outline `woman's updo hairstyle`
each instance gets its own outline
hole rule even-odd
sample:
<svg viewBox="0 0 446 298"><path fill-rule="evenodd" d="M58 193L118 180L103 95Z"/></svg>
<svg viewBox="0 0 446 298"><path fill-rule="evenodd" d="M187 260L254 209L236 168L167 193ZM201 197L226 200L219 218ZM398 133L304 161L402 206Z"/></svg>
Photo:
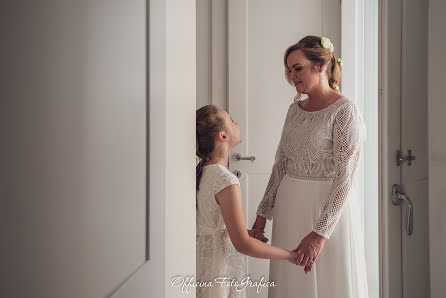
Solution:
<svg viewBox="0 0 446 298"><path fill-rule="evenodd" d="M200 108L196 111L196 155L200 158L200 162L196 165L196 190L198 190L202 174L202 170L204 163L210 159L210 156L214 149L215 145L215 138L218 133L224 130L224 119L223 119L217 115L218 109L215 105L207 105Z"/></svg>
<svg viewBox="0 0 446 298"><path fill-rule="evenodd" d="M338 91L338 85L340 81L341 77L341 71L340 66L334 52L331 51L330 48L324 48L321 43L322 38L318 36L306 36L297 43L289 47L285 52L284 56L285 76L287 80L290 84L294 86L289 76L290 71L287 65L287 59L290 54L295 51L300 49L308 60L312 61L314 65L326 64L326 70L329 86L333 89ZM295 99L297 100L302 96L299 92Z"/></svg>

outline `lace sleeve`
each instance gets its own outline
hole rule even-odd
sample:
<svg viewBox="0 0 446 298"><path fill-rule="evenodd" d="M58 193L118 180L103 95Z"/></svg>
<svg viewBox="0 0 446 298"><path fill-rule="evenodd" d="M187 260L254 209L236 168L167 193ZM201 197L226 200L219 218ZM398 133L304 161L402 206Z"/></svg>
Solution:
<svg viewBox="0 0 446 298"><path fill-rule="evenodd" d="M223 172L219 173L214 187L214 195L218 194L221 191L227 187L234 184L239 185L240 185L238 178L235 175L228 171L221 171Z"/></svg>
<svg viewBox="0 0 446 298"><path fill-rule="evenodd" d="M342 213L343 207L348 198L352 188L354 175L359 161L361 148L362 143L365 137L365 127L362 121L361 117L354 104L350 102L346 106L341 108L336 116L333 128L333 153L335 164L335 176L329 192L328 200L327 201L313 231L322 236L328 239L332 233L339 218Z"/></svg>
<svg viewBox="0 0 446 298"><path fill-rule="evenodd" d="M282 179L286 173L287 160L283 153L281 146L282 146L282 138L278 146L275 157L275 161L273 166L271 175L264 194L263 198L260 203L257 210L257 214L269 220L273 219L272 218L272 211L275 203L276 195L279 185ZM284 125L283 129L284 130L290 120L292 116L293 105L291 105L288 111ZM282 134L283 137L283 130Z"/></svg>

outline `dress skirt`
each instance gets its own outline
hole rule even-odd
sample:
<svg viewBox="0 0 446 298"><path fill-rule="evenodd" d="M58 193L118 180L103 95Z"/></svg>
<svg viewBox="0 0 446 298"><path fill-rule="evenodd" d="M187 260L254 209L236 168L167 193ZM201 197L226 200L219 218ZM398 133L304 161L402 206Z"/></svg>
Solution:
<svg viewBox="0 0 446 298"><path fill-rule="evenodd" d="M368 298L368 291L365 262L362 223L358 201L353 192L345 204L341 215L330 238L326 240L323 248L310 273L305 274L302 266L297 266L288 262L271 260L269 280L275 282L277 286L269 288L269 298L289 298L293 297L306 298ZM328 197L329 191L332 181L328 180L304 180L285 175L281 182L277 192L273 214L273 221L272 244L281 247L292 250L296 248L302 239L312 231Z"/></svg>

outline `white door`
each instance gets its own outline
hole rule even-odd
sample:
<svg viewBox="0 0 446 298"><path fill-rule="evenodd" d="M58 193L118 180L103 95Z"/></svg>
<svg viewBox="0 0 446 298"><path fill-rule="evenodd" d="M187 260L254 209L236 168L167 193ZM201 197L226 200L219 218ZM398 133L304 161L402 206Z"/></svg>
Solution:
<svg viewBox="0 0 446 298"><path fill-rule="evenodd" d="M286 113L296 94L294 88L287 83L284 75L283 54L287 47L308 34L329 36L335 46L335 54L340 55L340 0L319 0L315 1L293 0L272 1L268 0L228 0L228 107L229 113L240 126L243 142L233 150L233 154L239 153L242 157L255 156L255 161L237 161L230 157L229 166L231 171L240 171L241 175L240 179L244 209L246 213L247 224L250 228L255 220L257 207L263 196L269 178ZM255 281L260 281L263 275L265 281L269 281L269 261L249 258L248 268L249 276ZM248 297L267 297L267 288L263 288L258 295L255 288L248 288ZM267 222L266 237L271 239L271 223ZM296 239L297 246L301 239Z"/></svg>
<svg viewBox="0 0 446 298"><path fill-rule="evenodd" d="M427 72L427 6L422 0L412 1L401 0L401 1L383 1L387 13L381 17L382 28L381 71L382 77L381 81L383 93L381 99L382 147L382 199L381 204L382 224L382 278L383 290L382 297L402 297L406 298L429 297L429 254L428 199L427 100L427 76L419 74ZM392 192L395 184L401 186L400 190L403 194L401 204L395 206L392 201L395 197ZM401 150L401 159L407 159L397 163L397 150ZM408 204L412 205L412 217ZM418 60L411 57L424 57ZM393 40L402 41L397 43Z"/></svg>

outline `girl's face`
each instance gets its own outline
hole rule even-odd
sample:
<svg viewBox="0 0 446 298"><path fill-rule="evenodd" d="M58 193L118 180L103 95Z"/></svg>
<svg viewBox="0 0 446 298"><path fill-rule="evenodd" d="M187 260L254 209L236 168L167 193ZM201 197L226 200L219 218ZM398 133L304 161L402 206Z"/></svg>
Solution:
<svg viewBox="0 0 446 298"><path fill-rule="evenodd" d="M289 78L293 83L295 87L297 92L301 93L306 94L310 93L313 88L317 86L321 83L320 74L318 67L305 57L304 53L300 50L297 50L290 53L287 58L287 65L289 73L288 74Z"/></svg>
<svg viewBox="0 0 446 298"><path fill-rule="evenodd" d="M223 110L219 110L219 116L223 118L225 123L225 128L229 138L230 146L232 148L238 144L242 142L242 140L240 134L240 128L239 128L237 123L231 118L227 112Z"/></svg>

